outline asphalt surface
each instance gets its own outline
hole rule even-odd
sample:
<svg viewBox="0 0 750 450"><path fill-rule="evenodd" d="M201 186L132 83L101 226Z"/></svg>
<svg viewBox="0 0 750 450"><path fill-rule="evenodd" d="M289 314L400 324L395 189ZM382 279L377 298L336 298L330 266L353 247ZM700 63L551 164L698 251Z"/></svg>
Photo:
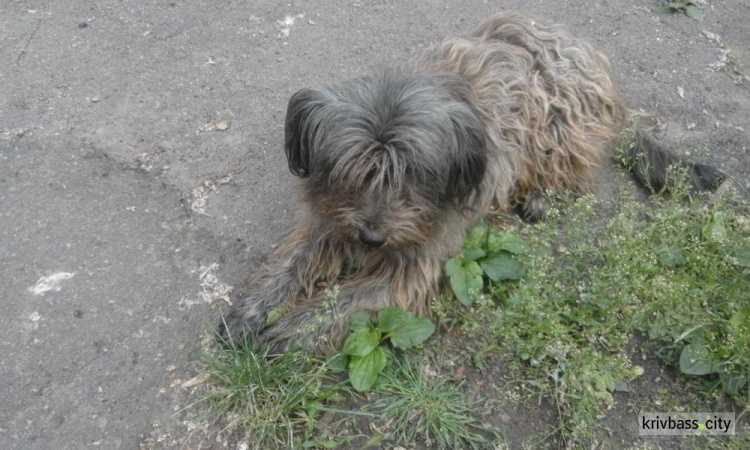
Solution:
<svg viewBox="0 0 750 450"><path fill-rule="evenodd" d="M191 363L200 357L202 335L217 318L217 307L234 299L251 272L279 240L294 208L295 179L287 170L282 150L283 122L287 98L298 89L357 76L373 68L404 60L435 40L465 31L492 13L506 9L524 10L564 22L607 54L631 108L654 112L664 125L663 135L683 153L724 169L746 188L750 169L750 78L750 1L707 1L705 19L699 24L682 15L655 15L650 0L512 1L271 1L1 0L0 5L0 418L0 449L52 449L168 447L184 444L193 430L183 417L177 392L191 375Z"/></svg>

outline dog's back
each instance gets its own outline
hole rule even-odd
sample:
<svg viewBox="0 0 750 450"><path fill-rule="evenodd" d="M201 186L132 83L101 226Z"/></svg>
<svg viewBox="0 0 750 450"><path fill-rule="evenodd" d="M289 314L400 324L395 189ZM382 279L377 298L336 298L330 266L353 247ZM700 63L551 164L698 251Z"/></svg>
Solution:
<svg viewBox="0 0 750 450"><path fill-rule="evenodd" d="M481 109L490 141L488 149L490 160L485 192L492 194L497 205L504 209L513 204L522 204L537 192L548 189L587 192L593 187L593 169L601 164L608 153L608 147L625 121L626 111L617 88L612 79L606 57L559 25L533 19L517 13L498 13L482 23L477 29L465 36L448 39L426 50L411 66L414 71L450 71L458 73L472 85Z"/></svg>

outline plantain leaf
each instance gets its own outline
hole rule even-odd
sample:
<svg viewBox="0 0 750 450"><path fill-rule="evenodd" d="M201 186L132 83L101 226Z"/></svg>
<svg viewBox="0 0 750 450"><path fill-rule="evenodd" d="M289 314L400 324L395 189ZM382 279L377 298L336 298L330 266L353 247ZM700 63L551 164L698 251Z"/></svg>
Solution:
<svg viewBox="0 0 750 450"><path fill-rule="evenodd" d="M349 361L348 355L341 353L334 353L336 354L329 355L326 361L326 366L334 373L340 373L346 370L347 365Z"/></svg>
<svg viewBox="0 0 750 450"><path fill-rule="evenodd" d="M527 242L515 233L493 230L489 234L487 247L490 252L496 252L504 250L517 255L520 255L528 253L528 246Z"/></svg>
<svg viewBox="0 0 750 450"><path fill-rule="evenodd" d="M449 277L450 285L455 295L461 303L467 306L471 305L481 292L483 287L482 270L476 261L465 262L460 258L453 258L446 263L446 272Z"/></svg>
<svg viewBox="0 0 750 450"><path fill-rule="evenodd" d="M347 355L354 356L363 357L367 355L379 345L381 334L378 329L362 328L348 335L343 347L343 353Z"/></svg>
<svg viewBox="0 0 750 450"><path fill-rule="evenodd" d="M357 391L362 392L369 390L374 384L378 376L387 363L385 354L381 347L377 347L364 357L355 356L351 358L349 369L349 379L352 385Z"/></svg>
<svg viewBox="0 0 750 450"><path fill-rule="evenodd" d="M690 344L683 348L679 362L682 373L689 375L703 375L718 372L719 366L710 360L708 351L700 344Z"/></svg>
<svg viewBox="0 0 750 450"><path fill-rule="evenodd" d="M466 261L474 261L480 258L485 256L485 252L483 249L479 248L469 248L471 249L467 249L464 251L463 260Z"/></svg>
<svg viewBox="0 0 750 450"><path fill-rule="evenodd" d="M390 339L395 348L404 349L413 347L422 343L434 333L435 329L435 325L426 318L423 317L419 318L412 318L387 335Z"/></svg>
<svg viewBox="0 0 750 450"><path fill-rule="evenodd" d="M488 277L494 281L509 280L515 280L520 278L522 274L522 265L517 261L513 255L505 251L501 251L491 255L481 262L481 268Z"/></svg>
<svg viewBox="0 0 750 450"><path fill-rule="evenodd" d="M378 328L384 333L388 333L396 329L413 318L413 314L396 307L387 307L378 312Z"/></svg>

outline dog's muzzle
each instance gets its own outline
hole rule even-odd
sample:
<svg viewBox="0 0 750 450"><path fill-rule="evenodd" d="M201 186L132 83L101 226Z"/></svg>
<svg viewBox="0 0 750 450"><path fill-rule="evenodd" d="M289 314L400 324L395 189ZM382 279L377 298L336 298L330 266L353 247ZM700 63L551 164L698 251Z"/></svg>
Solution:
<svg viewBox="0 0 750 450"><path fill-rule="evenodd" d="M359 229L358 236L360 241L366 245L374 248L378 248L383 246L386 241L386 237L363 229Z"/></svg>

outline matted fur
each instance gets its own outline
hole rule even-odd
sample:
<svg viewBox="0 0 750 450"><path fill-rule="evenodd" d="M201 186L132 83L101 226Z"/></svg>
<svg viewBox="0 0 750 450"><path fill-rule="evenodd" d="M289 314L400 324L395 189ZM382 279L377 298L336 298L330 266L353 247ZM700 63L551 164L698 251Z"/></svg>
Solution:
<svg viewBox="0 0 750 450"><path fill-rule="evenodd" d="M505 210L518 205L531 219L539 214L539 193L547 189L589 192L594 184L595 170L609 154L608 147L624 121L626 112L604 56L560 26L514 13L499 13L465 37L451 38L426 50L420 57L398 69L380 72L341 85L301 90L290 99L286 122L286 150L291 171L303 179L299 209L290 232L283 245L256 274L247 297L220 326L224 337L240 342L249 334L283 352L291 345L317 350L338 346L347 329L348 316L357 311L374 311L393 304L426 315L430 298L436 295L445 261L460 251L467 227L488 212L492 206ZM281 306L288 312L274 324L267 325L268 311ZM321 280L339 287L335 301L318 287Z"/></svg>
<svg viewBox="0 0 750 450"><path fill-rule="evenodd" d="M533 191L556 190L570 190L581 193L590 192L594 184L594 171L609 155L609 145L625 121L627 113L618 90L611 77L609 64L606 57L559 25L533 19L517 13L501 13L492 17L467 36L449 39L427 50L410 66L416 71L448 71L458 73L471 84L483 113L482 119L494 147L489 149L491 160L488 176L481 191L487 195L493 194L498 206L504 209L511 203L523 203Z"/></svg>

